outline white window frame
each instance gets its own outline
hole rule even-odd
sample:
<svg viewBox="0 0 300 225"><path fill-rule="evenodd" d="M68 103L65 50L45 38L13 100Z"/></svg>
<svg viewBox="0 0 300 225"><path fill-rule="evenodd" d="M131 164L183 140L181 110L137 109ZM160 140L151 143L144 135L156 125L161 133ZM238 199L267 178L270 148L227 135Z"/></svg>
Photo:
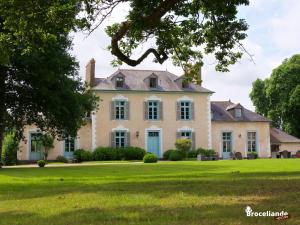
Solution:
<svg viewBox="0 0 300 225"><path fill-rule="evenodd" d="M114 104L115 116L115 120L125 120L125 115L126 105L126 101L124 100L114 100ZM121 113L123 110L123 114Z"/></svg>
<svg viewBox="0 0 300 225"><path fill-rule="evenodd" d="M258 136L258 132L256 131L247 131L247 153L254 152L258 153L258 144L257 140ZM253 139L253 136L249 134L253 134L254 133L255 135L255 139ZM255 143L255 147L253 150L253 141ZM249 148L250 146L250 151L249 152ZM250 145L249 144L250 141Z"/></svg>
<svg viewBox="0 0 300 225"><path fill-rule="evenodd" d="M192 115L190 114L192 113L191 110L192 112L191 106L191 102L189 101L181 101L179 102L180 106L180 120L191 120ZM183 111L183 116L182 114Z"/></svg>
<svg viewBox="0 0 300 225"><path fill-rule="evenodd" d="M151 100L149 101L147 101L148 115L148 120L157 120L161 119L159 118L160 114L160 107L159 109L160 102L155 100L156 101ZM156 116L155 113L155 109L156 111Z"/></svg>

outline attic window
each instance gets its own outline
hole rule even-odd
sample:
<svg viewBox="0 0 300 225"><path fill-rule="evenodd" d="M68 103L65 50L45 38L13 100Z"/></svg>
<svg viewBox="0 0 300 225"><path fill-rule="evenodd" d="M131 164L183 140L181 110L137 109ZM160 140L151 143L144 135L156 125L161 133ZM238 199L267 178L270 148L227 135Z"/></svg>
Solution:
<svg viewBox="0 0 300 225"><path fill-rule="evenodd" d="M116 77L116 84L115 82L116 88L123 88L124 86L124 78L122 77Z"/></svg>
<svg viewBox="0 0 300 225"><path fill-rule="evenodd" d="M238 109L235 109L235 116L236 118L240 118L242 115L242 110L240 108L236 108Z"/></svg>
<svg viewBox="0 0 300 225"><path fill-rule="evenodd" d="M152 88L157 88L157 78L155 77L150 77L149 82L149 87Z"/></svg>

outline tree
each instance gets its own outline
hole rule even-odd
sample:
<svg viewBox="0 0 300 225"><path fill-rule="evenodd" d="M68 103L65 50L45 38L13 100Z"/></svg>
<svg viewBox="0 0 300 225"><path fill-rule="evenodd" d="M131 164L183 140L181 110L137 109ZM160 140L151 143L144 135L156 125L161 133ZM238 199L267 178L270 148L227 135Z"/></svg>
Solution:
<svg viewBox="0 0 300 225"><path fill-rule="evenodd" d="M274 126L280 128L289 133L298 137L300 137L300 74L300 54L284 60L282 64L273 70L269 79L261 80L257 80L253 83L253 87L251 92L250 97L256 109L256 111L272 119Z"/></svg>
<svg viewBox="0 0 300 225"><path fill-rule="evenodd" d="M4 165L14 165L18 162L17 161L18 141L16 139L15 134L12 130L11 132L6 132L3 143L2 148L2 158L1 158Z"/></svg>
<svg viewBox="0 0 300 225"><path fill-rule="evenodd" d="M156 62L161 64L169 58L172 58L174 64L183 68L188 79L200 82L198 74L202 61L203 54L214 53L217 62L216 69L220 71L228 71L228 66L235 63L241 56L241 53L245 50L241 42L246 36L247 25L244 20L236 18L238 5L249 5L248 0L169 0L90 0L86 0L86 11L88 15L87 19L91 24L90 30L91 32L99 26L114 10L119 4L127 4L131 6L125 21L108 26L106 30L107 34L111 37L111 44L109 48L112 54L118 58L112 63L115 65L123 62L131 66L135 66L139 64L152 53ZM155 46L147 49L141 56L136 59L132 59L134 51L145 43L152 40L155 40ZM94 21L98 21L92 26Z"/></svg>
<svg viewBox="0 0 300 225"><path fill-rule="evenodd" d="M78 75L78 64L73 56L69 54L72 44L68 33L84 25L84 20L76 18L82 7L77 0L55 0L51 1L37 0L33 1L13 0L0 0L0 100L0 147L2 143L5 128L15 128L17 137L22 137L24 124L35 124L43 131L48 131L53 135L59 135L66 132L71 135L75 134L84 121L84 116L96 107L96 98L88 91Z"/></svg>
<svg viewBox="0 0 300 225"><path fill-rule="evenodd" d="M258 78L257 80L253 82L252 86L253 86L252 90L250 94L250 97L252 101L255 106L256 112L266 117L268 116L269 103L266 94L266 88L268 80L269 79L262 80Z"/></svg>
<svg viewBox="0 0 300 225"><path fill-rule="evenodd" d="M41 140L43 146L44 160L47 161L47 159L49 152L53 147L54 149L54 137L49 134L46 133L42 135Z"/></svg>

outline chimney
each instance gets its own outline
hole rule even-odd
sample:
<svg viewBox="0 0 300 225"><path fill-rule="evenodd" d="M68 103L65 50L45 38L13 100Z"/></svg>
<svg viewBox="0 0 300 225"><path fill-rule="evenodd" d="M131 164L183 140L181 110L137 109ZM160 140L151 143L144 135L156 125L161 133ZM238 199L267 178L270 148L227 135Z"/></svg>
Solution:
<svg viewBox="0 0 300 225"><path fill-rule="evenodd" d="M199 69L199 85L202 86L202 66L200 66Z"/></svg>
<svg viewBox="0 0 300 225"><path fill-rule="evenodd" d="M85 77L87 85L90 87L93 87L95 83L95 61L93 57L88 63L86 66L86 77Z"/></svg>

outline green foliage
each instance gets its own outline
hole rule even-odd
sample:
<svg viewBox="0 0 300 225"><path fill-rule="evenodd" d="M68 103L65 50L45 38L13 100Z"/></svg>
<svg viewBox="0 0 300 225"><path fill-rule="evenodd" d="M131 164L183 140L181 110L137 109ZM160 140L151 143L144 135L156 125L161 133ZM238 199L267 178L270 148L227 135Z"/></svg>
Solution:
<svg viewBox="0 0 300 225"><path fill-rule="evenodd" d="M158 160L157 156L151 153L146 153L144 157L143 158L143 162L146 163L156 163Z"/></svg>
<svg viewBox="0 0 300 225"><path fill-rule="evenodd" d="M124 159L127 160L142 160L144 156L146 153L146 151L144 149L136 147L128 147L123 149L124 151ZM119 150L122 151L122 149Z"/></svg>
<svg viewBox="0 0 300 225"><path fill-rule="evenodd" d="M92 152L81 149L76 150L73 154L74 158L78 160L79 162L84 161L89 161L94 160L99 161L120 160L142 160L145 154L146 154L145 150L137 147L116 148L108 147L99 147Z"/></svg>
<svg viewBox="0 0 300 225"><path fill-rule="evenodd" d="M113 160L120 160L120 159L124 158L124 154L121 153L122 149L113 148L109 147L99 147L93 152L93 156L94 160L98 161Z"/></svg>
<svg viewBox="0 0 300 225"><path fill-rule="evenodd" d="M175 150L171 149L166 151L163 153L163 158L165 159L169 159L170 154L174 151L177 151Z"/></svg>
<svg viewBox="0 0 300 225"><path fill-rule="evenodd" d="M215 150L211 149L206 149L201 148L197 149L198 154L200 154L204 156L209 158L217 156L216 155L216 154Z"/></svg>
<svg viewBox="0 0 300 225"><path fill-rule="evenodd" d="M66 163L68 162L68 159L65 157L61 155L60 155L56 157L56 161Z"/></svg>
<svg viewBox="0 0 300 225"><path fill-rule="evenodd" d="M250 97L254 105L257 112L266 116L272 120L274 126L278 128L283 128L283 130L295 136L300 137L300 64L300 54L284 60L282 64L273 70L270 78L263 80L256 80L253 84L252 90L250 94Z"/></svg>
<svg viewBox="0 0 300 225"><path fill-rule="evenodd" d="M112 62L115 66L124 62L132 66L139 64L151 53L155 56L154 61L161 64L170 57L174 64L183 68L187 76L192 80L199 82L199 68L202 64L202 59L204 54L214 54L217 62L216 69L220 71L228 71L228 66L235 63L241 56L242 48L240 42L246 38L246 31L248 27L244 20L237 18L237 8L241 5L249 5L249 0L219 1L184 1L180 0L168 1L144 1L128 0L120 1L116 0L108 1L101 1L91 0L87 2L87 19L91 24L95 21L104 21L118 5L125 4L125 6L130 6L126 20L121 23L112 24L106 28L106 32L112 39L112 44L108 49L118 58ZM151 42L152 47L148 49L136 60L130 59L134 51L147 41Z"/></svg>
<svg viewBox="0 0 300 225"><path fill-rule="evenodd" d="M253 159L257 159L258 157L258 156L257 152L248 152L247 154L248 158Z"/></svg>
<svg viewBox="0 0 300 225"><path fill-rule="evenodd" d="M85 150L83 149L78 149L74 151L73 155L74 159L75 159L79 162L82 162L83 161L82 156L84 154Z"/></svg>
<svg viewBox="0 0 300 225"><path fill-rule="evenodd" d="M14 165L18 162L17 161L18 141L15 138L15 133L11 132L13 133L7 133L5 136L2 147L2 156L1 158L4 165Z"/></svg>
<svg viewBox="0 0 300 225"><path fill-rule="evenodd" d="M177 161L181 160L185 157L185 153L181 152L183 151L176 150L174 152L173 150L170 154L168 159L172 161Z"/></svg>
<svg viewBox="0 0 300 225"><path fill-rule="evenodd" d="M46 161L50 150L53 148L54 148L54 137L47 133L46 133L41 136L41 141L43 146L42 150L43 149L44 158Z"/></svg>
<svg viewBox="0 0 300 225"><path fill-rule="evenodd" d="M187 156L187 158L197 158L198 153L199 154L197 150L190 150L192 151L188 151Z"/></svg>
<svg viewBox="0 0 300 225"><path fill-rule="evenodd" d="M81 160L84 161L93 161L93 159L94 161L93 156L92 152L88 151L83 151L81 154Z"/></svg>
<svg viewBox="0 0 300 225"><path fill-rule="evenodd" d="M56 1L49 1L39 0L31 1L9 0L0 0L0 7L0 97L1 101L0 106L0 136L1 138L5 128L15 128L18 139L22 136L24 124L35 124L43 131L48 131L52 134L60 134L65 131L73 137L84 122L82 118L97 106L96 103L97 98L88 92L78 73L78 64L75 58L70 54L72 46L72 42L69 33L78 26L83 26L84 22L76 18L82 7L80 2L76 0Z"/></svg>
<svg viewBox="0 0 300 225"><path fill-rule="evenodd" d="M46 161L44 160L38 160L37 163L39 167L44 167L46 165Z"/></svg>
<svg viewBox="0 0 300 225"><path fill-rule="evenodd" d="M182 138L181 139L177 139L175 143L175 146L177 150L187 153L190 149L191 150L192 145L192 141L190 139Z"/></svg>

